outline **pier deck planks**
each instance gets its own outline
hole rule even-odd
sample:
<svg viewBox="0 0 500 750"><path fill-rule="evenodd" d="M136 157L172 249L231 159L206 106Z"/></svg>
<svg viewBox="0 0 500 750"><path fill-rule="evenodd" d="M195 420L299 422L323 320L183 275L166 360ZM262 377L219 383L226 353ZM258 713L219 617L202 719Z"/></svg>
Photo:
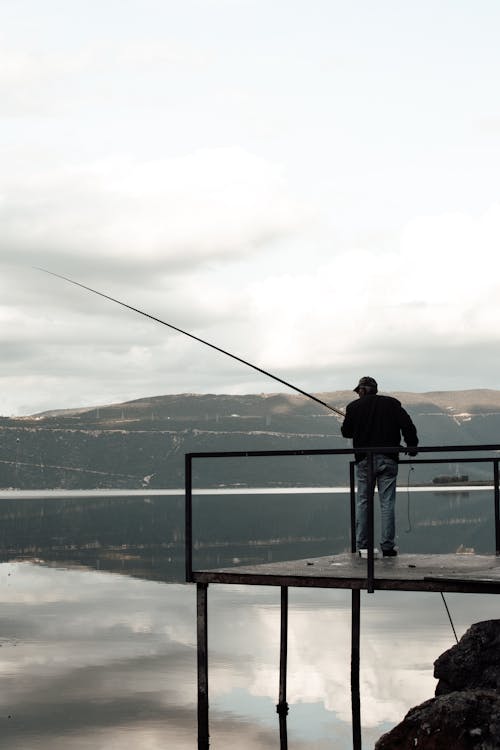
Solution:
<svg viewBox="0 0 500 750"><path fill-rule="evenodd" d="M375 559L375 589L382 590L430 591L476 593L500 593L500 557L490 555L458 554L402 554L392 558ZM343 553L334 555L299 560L235 566L193 572L193 581L199 583L213 583L326 588L367 589L367 560L359 558L357 554Z"/></svg>

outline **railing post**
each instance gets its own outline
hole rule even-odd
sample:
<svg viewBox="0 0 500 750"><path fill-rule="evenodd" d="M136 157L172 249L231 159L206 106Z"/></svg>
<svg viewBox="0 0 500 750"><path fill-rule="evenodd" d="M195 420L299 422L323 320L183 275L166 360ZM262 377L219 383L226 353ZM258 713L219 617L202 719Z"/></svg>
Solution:
<svg viewBox="0 0 500 750"><path fill-rule="evenodd" d="M350 517L351 539L351 552L356 553L356 508L355 485L355 462L350 460L349 466L350 488Z"/></svg>
<svg viewBox="0 0 500 750"><path fill-rule="evenodd" d="M186 453L185 458L185 573L187 582L193 582L192 557L192 549L193 551L192 538L192 456Z"/></svg>
<svg viewBox="0 0 500 750"><path fill-rule="evenodd" d="M369 451L367 456L368 460L367 483L368 517L367 522L368 540L367 563L367 593L374 593L374 459L373 452Z"/></svg>
<svg viewBox="0 0 500 750"><path fill-rule="evenodd" d="M500 499L499 476L499 459L495 459L493 463L494 467L494 497L495 519L495 541L496 555L500 555Z"/></svg>

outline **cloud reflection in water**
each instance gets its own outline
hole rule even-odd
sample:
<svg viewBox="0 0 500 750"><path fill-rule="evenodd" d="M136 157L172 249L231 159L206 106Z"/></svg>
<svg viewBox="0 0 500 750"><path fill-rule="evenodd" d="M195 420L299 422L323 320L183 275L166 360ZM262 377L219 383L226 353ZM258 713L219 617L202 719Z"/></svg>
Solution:
<svg viewBox="0 0 500 750"><path fill-rule="evenodd" d="M81 569L64 570L25 563L0 564L0 729L4 746L12 750L87 750L193 748L196 744L196 673L195 590L191 586L153 582ZM213 586L209 587L210 727L213 748L253 750L278 747L277 701L279 654L279 589L269 587ZM365 743L374 741L387 727L398 722L410 707L432 696L435 683L431 672L434 659L454 641L438 594L380 593L362 596L362 713ZM288 723L290 740L299 750L320 750L327 747L350 748L350 592L291 589L290 596L288 700L291 706ZM459 634L469 627L472 609L475 621L494 616L495 597L470 597L456 595L448 598Z"/></svg>

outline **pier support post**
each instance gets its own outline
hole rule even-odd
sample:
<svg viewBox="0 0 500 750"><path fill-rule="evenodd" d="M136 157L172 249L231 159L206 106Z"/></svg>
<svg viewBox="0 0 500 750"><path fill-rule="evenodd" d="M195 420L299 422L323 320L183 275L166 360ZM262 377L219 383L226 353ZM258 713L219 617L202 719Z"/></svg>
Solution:
<svg viewBox="0 0 500 750"><path fill-rule="evenodd" d="M208 693L208 641L207 612L208 584L197 583L197 672L198 694L198 750L208 750L209 746L209 716Z"/></svg>
<svg viewBox="0 0 500 750"><path fill-rule="evenodd" d="M280 665L279 688L279 701L276 707L277 712L279 716L280 740L280 750L287 750L288 745L287 740L287 716L289 708L287 701L287 655L288 633L288 586L281 586L281 616L280 639Z"/></svg>
<svg viewBox="0 0 500 750"><path fill-rule="evenodd" d="M360 702L360 589L352 589L351 594L351 696L352 716L353 750L361 750L362 746L361 741L361 725Z"/></svg>

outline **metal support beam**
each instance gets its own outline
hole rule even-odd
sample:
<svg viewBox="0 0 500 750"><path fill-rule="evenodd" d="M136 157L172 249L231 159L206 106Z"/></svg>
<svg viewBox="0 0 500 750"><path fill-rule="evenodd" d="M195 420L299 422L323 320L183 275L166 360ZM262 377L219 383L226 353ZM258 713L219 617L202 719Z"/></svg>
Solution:
<svg viewBox="0 0 500 750"><path fill-rule="evenodd" d="M287 701L287 656L288 634L288 587L282 585L281 590L281 616L280 639L280 665L279 688L279 701L276 707L277 712L279 716L280 740L280 750L287 750L288 745L287 740L287 716L289 708Z"/></svg>
<svg viewBox="0 0 500 750"><path fill-rule="evenodd" d="M197 583L197 671L198 693L198 750L208 750L209 746L209 714L208 691L208 641L207 612L208 584Z"/></svg>
<svg viewBox="0 0 500 750"><path fill-rule="evenodd" d="M356 553L356 508L355 485L355 462L351 461L349 464L350 492L350 515L351 537L351 552Z"/></svg>
<svg viewBox="0 0 500 750"><path fill-rule="evenodd" d="M362 746L361 733L360 690L360 591L353 589L351 593L351 696L352 716L353 750L361 750Z"/></svg>
<svg viewBox="0 0 500 750"><path fill-rule="evenodd" d="M499 460L497 459L493 461L494 475L494 499L495 521L495 541L496 555L500 555L500 499L499 476Z"/></svg>

